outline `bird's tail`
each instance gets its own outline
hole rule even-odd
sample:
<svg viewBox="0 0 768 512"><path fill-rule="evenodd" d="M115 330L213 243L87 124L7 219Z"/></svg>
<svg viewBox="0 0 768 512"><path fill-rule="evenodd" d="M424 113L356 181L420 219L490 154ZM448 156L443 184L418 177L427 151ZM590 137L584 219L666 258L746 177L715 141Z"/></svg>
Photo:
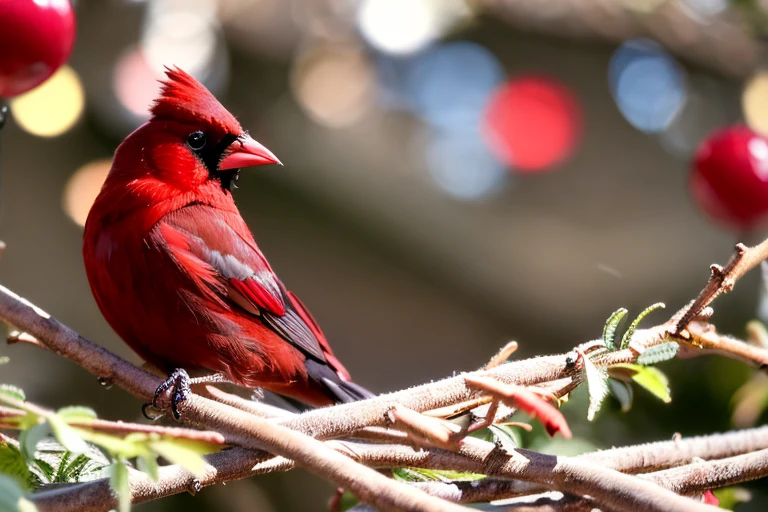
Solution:
<svg viewBox="0 0 768 512"><path fill-rule="evenodd" d="M347 403L374 397L375 394L355 383L350 381L343 381L339 379L335 381L324 380L323 383L332 393L338 403Z"/></svg>
<svg viewBox="0 0 768 512"><path fill-rule="evenodd" d="M341 378L332 368L325 364L312 360L307 360L306 365L307 371L309 378L322 388L326 396L332 401L336 403L347 403L374 397L376 395L359 385L351 381Z"/></svg>

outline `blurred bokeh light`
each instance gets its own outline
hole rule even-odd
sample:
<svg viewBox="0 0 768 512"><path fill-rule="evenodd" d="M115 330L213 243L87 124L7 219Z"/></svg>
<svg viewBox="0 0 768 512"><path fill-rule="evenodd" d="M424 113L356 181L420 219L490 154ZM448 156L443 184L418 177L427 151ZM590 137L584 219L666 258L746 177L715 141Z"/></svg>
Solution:
<svg viewBox="0 0 768 512"><path fill-rule="evenodd" d="M12 112L15 119L22 128L28 132L41 137L52 137L60 135L69 130L77 121L83 113L85 102L83 87L77 74L70 66L63 66L42 85L12 100Z"/></svg>
<svg viewBox="0 0 768 512"><path fill-rule="evenodd" d="M405 78L405 93L414 112L426 123L439 129L463 132L478 132L484 110L495 88L504 78L503 70L498 60L489 50L478 44L470 42L455 42L435 47L414 58L408 66Z"/></svg>
<svg viewBox="0 0 768 512"><path fill-rule="evenodd" d="M576 97L567 86L551 78L539 75L514 77L495 91L486 108L485 132L489 145L508 165L521 172L537 172L549 169L561 163L570 156L579 142L582 127L581 110Z"/></svg>
<svg viewBox="0 0 768 512"><path fill-rule="evenodd" d="M742 105L745 118L750 127L757 131L768 134L768 72L762 71L753 76L746 85L742 97Z"/></svg>
<svg viewBox="0 0 768 512"><path fill-rule="evenodd" d="M700 18L704 22L708 21L724 12L728 7L728 0L683 0L683 5L689 9L692 13Z"/></svg>
<svg viewBox="0 0 768 512"><path fill-rule="evenodd" d="M430 174L438 186L452 197L462 200L474 200L481 199L497 191L510 180L510 176L506 169L488 150L480 136L462 132L431 131L427 136L426 160Z"/></svg>
<svg viewBox="0 0 768 512"><path fill-rule="evenodd" d="M160 73L170 63L181 68L201 80L205 80L215 58L223 58L217 51L217 46L223 46L219 40L219 27L215 17L216 0L154 0L148 4L149 8L142 32L139 45L142 52L150 65Z"/></svg>
<svg viewBox="0 0 768 512"><path fill-rule="evenodd" d="M636 39L624 43L612 56L608 74L611 91L619 109L629 123L639 130L652 133L659 132L667 127L684 104L686 97L686 81L685 72L672 56L657 43L647 39Z"/></svg>
<svg viewBox="0 0 768 512"><path fill-rule="evenodd" d="M160 81L163 77L162 73L151 66L140 50L136 47L132 47L122 54L117 61L113 76L113 85L117 98L122 106L131 114L137 118L137 122L145 120L149 114L149 108L160 90Z"/></svg>
<svg viewBox="0 0 768 512"><path fill-rule="evenodd" d="M659 135L662 146L672 154L687 163L692 154L701 141L715 129L732 123L738 119L738 111L722 99L728 97L729 91L720 84L710 78L695 77L688 80L688 92L684 105L667 126Z"/></svg>
<svg viewBox="0 0 768 512"><path fill-rule="evenodd" d="M361 33L368 43L381 52L400 55L411 54L423 49L458 23L472 14L464 0L361 0L357 17Z"/></svg>
<svg viewBox="0 0 768 512"><path fill-rule="evenodd" d="M361 119L373 106L376 88L375 73L367 55L359 48L353 46L331 45L319 45L310 47L296 59L291 79L293 90L299 104L311 119L321 125L338 128L350 125Z"/></svg>
<svg viewBox="0 0 768 512"><path fill-rule="evenodd" d="M84 226L88 213L100 190L105 180L111 166L111 159L104 159L91 162L78 169L68 180L64 189L62 200L63 209L70 219L80 226Z"/></svg>

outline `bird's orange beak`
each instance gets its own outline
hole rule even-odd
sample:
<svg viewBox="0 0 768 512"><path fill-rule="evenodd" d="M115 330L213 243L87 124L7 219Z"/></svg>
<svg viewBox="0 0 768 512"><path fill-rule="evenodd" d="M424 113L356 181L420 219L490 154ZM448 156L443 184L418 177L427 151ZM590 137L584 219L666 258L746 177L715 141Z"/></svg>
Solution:
<svg viewBox="0 0 768 512"><path fill-rule="evenodd" d="M221 171L248 167L272 164L283 165L274 154L247 134L233 142L227 155L218 165L218 170Z"/></svg>

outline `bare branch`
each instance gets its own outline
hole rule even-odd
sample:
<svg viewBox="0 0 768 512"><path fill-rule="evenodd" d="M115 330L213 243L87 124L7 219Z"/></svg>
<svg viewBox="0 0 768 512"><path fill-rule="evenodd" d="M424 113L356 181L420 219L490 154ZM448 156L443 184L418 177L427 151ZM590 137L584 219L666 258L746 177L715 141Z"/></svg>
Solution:
<svg viewBox="0 0 768 512"><path fill-rule="evenodd" d="M252 400L246 400L239 396L224 391L212 385L206 385L205 390L210 397L220 402L242 410L263 418L285 418L295 416L292 412L267 404Z"/></svg>
<svg viewBox="0 0 768 512"><path fill-rule="evenodd" d="M736 456L721 460L696 462L675 468L639 475L639 478L653 482L662 487L680 494L697 495L707 490L716 489L768 476L768 448L759 451ZM436 482L418 487L436 496L453 501L469 503L502 500L518 496L541 492L544 490L541 485L500 478L487 478L479 481L467 482L452 482L448 483Z"/></svg>
<svg viewBox="0 0 768 512"><path fill-rule="evenodd" d="M223 436L217 432L209 431L195 430L186 428L159 426L161 425L149 425L117 421L110 421L99 419L92 420L72 422L68 424L74 427L112 433L122 435L132 433L138 433L157 434L165 437L181 439L185 439L220 445L226 444Z"/></svg>
<svg viewBox="0 0 768 512"><path fill-rule="evenodd" d="M642 475L639 476L681 494L687 494L700 493L710 489L714 489L749 481L768 476L768 449L763 449L758 451L714 461L702 461L675 468Z"/></svg>
<svg viewBox="0 0 768 512"><path fill-rule="evenodd" d="M627 473L634 473L689 464L696 459L718 459L768 449L768 427L747 430L605 450L575 457L576 460L584 460ZM198 479L179 466L167 466L160 469L160 481L154 482L143 473L131 472L131 486L134 503L139 503L186 491L196 480L202 487L269 472L293 469L295 465L291 460L239 448L234 448L206 456L207 466L203 477ZM330 441L328 445L352 455L357 461L372 467L386 468L407 466L434 469L455 469L473 472L485 471L482 460L468 459L459 454L437 450L415 450L408 446L389 445L385 446ZM85 512L99 509L81 501L80 495L85 492L94 503L114 506L107 482L94 482L34 494L32 498L41 510L52 510L53 504L60 506L56 510L74 510ZM504 494L492 490L483 490L480 483L454 485L467 492L464 501L482 501L487 499L486 492L493 492L494 499L509 495L537 492L542 485L504 479ZM484 446L490 454L493 446ZM487 481L498 482L497 478Z"/></svg>
<svg viewBox="0 0 768 512"><path fill-rule="evenodd" d="M451 450L457 450L464 435L460 426L438 418L427 416L399 405L393 405L387 414L392 427L407 433L416 446L433 446Z"/></svg>
<svg viewBox="0 0 768 512"><path fill-rule="evenodd" d="M518 348L518 343L514 341L510 341L499 350L489 361L483 368L485 370L489 370L497 367L506 361Z"/></svg>
<svg viewBox="0 0 768 512"><path fill-rule="evenodd" d="M763 367L768 366L768 350L762 347L753 345L731 337L719 335L713 325L702 322L692 321L682 335L687 344L687 350L680 355L699 355L705 353L715 353L737 359Z"/></svg>
<svg viewBox="0 0 768 512"><path fill-rule="evenodd" d="M674 332L679 335L688 325L695 318L720 295L731 291L738 280L746 273L768 257L768 238L761 243L753 247L748 247L740 243L736 245L734 254L724 268L718 265L712 265L710 278L707 284L694 301L686 310L677 323Z"/></svg>
<svg viewBox="0 0 768 512"><path fill-rule="evenodd" d="M7 339L7 344L22 343L27 343L36 346L40 348L47 349L45 345L39 342L36 338L25 332L14 330L8 334Z"/></svg>

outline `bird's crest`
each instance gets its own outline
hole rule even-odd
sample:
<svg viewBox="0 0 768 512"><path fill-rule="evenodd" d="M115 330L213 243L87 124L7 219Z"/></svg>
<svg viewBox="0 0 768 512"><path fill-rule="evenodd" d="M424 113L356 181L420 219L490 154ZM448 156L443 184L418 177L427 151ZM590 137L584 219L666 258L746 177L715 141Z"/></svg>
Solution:
<svg viewBox="0 0 768 512"><path fill-rule="evenodd" d="M195 123L203 122L218 125L227 133L239 133L243 131L239 123L231 113L199 82L189 74L178 68L166 68L166 80L161 81L162 85L160 95L155 101L150 110L154 119L170 119L182 122Z"/></svg>

